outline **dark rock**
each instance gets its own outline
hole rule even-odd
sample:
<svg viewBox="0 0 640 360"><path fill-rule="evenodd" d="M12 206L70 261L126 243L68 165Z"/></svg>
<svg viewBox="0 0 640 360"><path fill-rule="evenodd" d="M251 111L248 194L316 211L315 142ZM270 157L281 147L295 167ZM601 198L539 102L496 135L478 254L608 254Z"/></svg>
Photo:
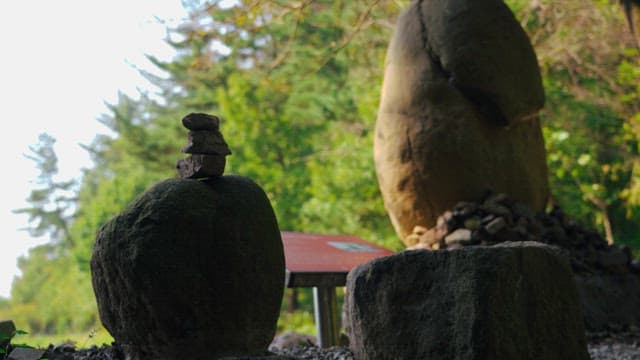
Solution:
<svg viewBox="0 0 640 360"><path fill-rule="evenodd" d="M543 89L535 53L519 23L502 0L426 0L411 2L406 10L399 16L395 32L387 53L384 80L374 139L374 156L378 181L391 222L401 239L405 239L416 224L429 228L435 225L437 216L461 201L480 201L489 190L527 204L535 211L543 211L549 196L545 147L537 113L544 103Z"/></svg>
<svg viewBox="0 0 640 360"><path fill-rule="evenodd" d="M471 230L479 230L482 225L482 221L476 216L472 216L464 221L464 227Z"/></svg>
<svg viewBox="0 0 640 360"><path fill-rule="evenodd" d="M509 199L507 195L503 193L501 193L497 194L489 195L485 201L484 200L484 204L505 204L507 203Z"/></svg>
<svg viewBox="0 0 640 360"><path fill-rule="evenodd" d="M535 212L528 206L522 203L518 202L513 202L512 205L513 214L515 217L522 218L534 218L535 216Z"/></svg>
<svg viewBox="0 0 640 360"><path fill-rule="evenodd" d="M182 152L192 154L226 155L232 154L221 133L217 131L190 131L188 134L188 143L182 150Z"/></svg>
<svg viewBox="0 0 640 360"><path fill-rule="evenodd" d="M481 221L483 225L484 224L485 225L489 223L495 219L496 217L496 216L492 214L487 214L489 215L484 216Z"/></svg>
<svg viewBox="0 0 640 360"><path fill-rule="evenodd" d="M239 357L233 356L219 358L216 358L216 360L297 360L297 359L289 356L283 355L276 355L272 354L270 355L266 355L260 356L256 355L252 356L237 356Z"/></svg>
<svg viewBox="0 0 640 360"><path fill-rule="evenodd" d="M463 221L473 214L477 209L478 205L476 203L470 202L459 202L453 209L453 213L452 211L453 216L457 217L459 221Z"/></svg>
<svg viewBox="0 0 640 360"><path fill-rule="evenodd" d="M506 206L499 204L491 203L481 205L481 210L486 213L495 215L497 217L501 217L505 220L510 223L512 222L512 213L510 209Z"/></svg>
<svg viewBox="0 0 640 360"><path fill-rule="evenodd" d="M269 201L261 188L249 179L236 176L225 176L202 181L180 179L161 181L139 197L127 208L99 230L91 261L92 279L101 320L110 333L125 350L129 359L173 360L178 359L210 359L222 356L248 355L265 352L274 335L284 287L284 256L278 225Z"/></svg>
<svg viewBox="0 0 640 360"><path fill-rule="evenodd" d="M568 262L553 248L539 243L526 242L502 244L492 247L468 247L451 251L406 251L361 265L350 272L347 281L345 301L351 347L357 359L536 359L588 359L584 327L576 289Z"/></svg>
<svg viewBox="0 0 640 360"><path fill-rule="evenodd" d="M607 268L625 268L629 265L630 259L627 253L626 253L621 249L613 245L608 251L604 252L597 252L598 256L597 261L600 266Z"/></svg>
<svg viewBox="0 0 640 360"><path fill-rule="evenodd" d="M5 348L10 342L12 337L14 336L16 329L14 322L10 320L5 320L7 321L0 321L0 348Z"/></svg>
<svg viewBox="0 0 640 360"><path fill-rule="evenodd" d="M586 327L589 332L594 332L611 330L612 325L622 328L633 326L640 327L640 276L636 274L576 274L575 279L584 313Z"/></svg>
<svg viewBox="0 0 640 360"><path fill-rule="evenodd" d="M23 347L15 347L9 354L7 360L38 360L45 354L46 350Z"/></svg>
<svg viewBox="0 0 640 360"><path fill-rule="evenodd" d="M195 154L183 159L178 160L176 168L180 177L186 179L193 179L217 177L221 176L224 172L226 161L225 156L219 155L207 155Z"/></svg>
<svg viewBox="0 0 640 360"><path fill-rule="evenodd" d="M295 359L302 360L354 360L353 354L349 349L340 347L322 348L311 346L306 346L302 347L298 347L291 349L285 349L277 353L291 356Z"/></svg>
<svg viewBox="0 0 640 360"><path fill-rule="evenodd" d="M192 113L185 116L182 120L183 126L190 130L195 131L215 131L219 129L219 124L220 122L219 117L203 113Z"/></svg>
<svg viewBox="0 0 640 360"><path fill-rule="evenodd" d="M507 224L503 217L497 217L488 223L485 227L486 232L493 235L504 229L507 225Z"/></svg>
<svg viewBox="0 0 640 360"><path fill-rule="evenodd" d="M53 346L52 350L55 352L73 352L76 350L76 346L73 343L69 342L64 342Z"/></svg>

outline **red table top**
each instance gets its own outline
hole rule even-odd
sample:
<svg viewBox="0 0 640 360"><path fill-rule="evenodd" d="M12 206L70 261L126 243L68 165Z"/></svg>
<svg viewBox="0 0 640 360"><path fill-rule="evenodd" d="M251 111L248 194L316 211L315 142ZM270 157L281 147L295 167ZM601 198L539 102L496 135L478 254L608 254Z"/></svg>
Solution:
<svg viewBox="0 0 640 360"><path fill-rule="evenodd" d="M281 232L285 256L286 268L288 272L297 273L311 272L316 273L347 273L356 266L376 258L393 254L394 252L351 235L326 235L291 232Z"/></svg>

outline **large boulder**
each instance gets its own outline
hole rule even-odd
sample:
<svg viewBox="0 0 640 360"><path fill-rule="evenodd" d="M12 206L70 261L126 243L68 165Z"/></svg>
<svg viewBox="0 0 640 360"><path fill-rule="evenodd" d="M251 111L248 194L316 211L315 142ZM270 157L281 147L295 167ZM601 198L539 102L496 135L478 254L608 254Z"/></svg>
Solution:
<svg viewBox="0 0 640 360"><path fill-rule="evenodd" d="M278 225L269 201L261 188L249 179L237 176L224 176L203 181L188 179L166 180L155 185L138 198L126 209L99 230L91 261L92 279L101 320L118 343L122 345L129 359L175 360L180 359L215 359L225 356L264 354L273 338L284 288L284 255Z"/></svg>
<svg viewBox="0 0 640 360"><path fill-rule="evenodd" d="M397 232L403 240L418 226L429 228L435 225L437 216L461 200L478 201L489 191L508 194L511 198L529 205L536 211L544 210L548 196L548 185L544 143L537 113L544 103L544 94L535 53L524 31L502 0L423 0L412 2L400 16L387 55L383 88L375 132L374 155L379 183L386 207Z"/></svg>
<svg viewBox="0 0 640 360"><path fill-rule="evenodd" d="M588 359L584 325L576 288L568 262L554 248L535 242L503 243L492 247L467 247L454 250L426 251L422 250L406 251L361 265L350 272L347 279L345 302L351 348L358 360L413 359L532 359Z"/></svg>

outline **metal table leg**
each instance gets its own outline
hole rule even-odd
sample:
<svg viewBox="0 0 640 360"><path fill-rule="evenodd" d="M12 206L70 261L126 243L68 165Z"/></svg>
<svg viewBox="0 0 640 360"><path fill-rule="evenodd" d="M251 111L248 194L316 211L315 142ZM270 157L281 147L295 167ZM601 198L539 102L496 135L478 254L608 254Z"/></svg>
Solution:
<svg viewBox="0 0 640 360"><path fill-rule="evenodd" d="M339 339L338 312L336 294L334 287L313 287L315 319L318 337L318 345L322 348L326 348L338 345Z"/></svg>

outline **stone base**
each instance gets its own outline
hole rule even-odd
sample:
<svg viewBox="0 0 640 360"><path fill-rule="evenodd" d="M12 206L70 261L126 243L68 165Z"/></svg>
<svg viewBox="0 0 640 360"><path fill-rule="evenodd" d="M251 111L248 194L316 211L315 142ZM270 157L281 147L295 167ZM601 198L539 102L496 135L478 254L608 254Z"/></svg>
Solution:
<svg viewBox="0 0 640 360"><path fill-rule="evenodd" d="M583 319L576 288L569 265L553 248L536 242L503 243L492 247L470 247L447 251L407 251L364 264L351 271L348 277L345 303L352 349L359 360L411 359L589 359Z"/></svg>

